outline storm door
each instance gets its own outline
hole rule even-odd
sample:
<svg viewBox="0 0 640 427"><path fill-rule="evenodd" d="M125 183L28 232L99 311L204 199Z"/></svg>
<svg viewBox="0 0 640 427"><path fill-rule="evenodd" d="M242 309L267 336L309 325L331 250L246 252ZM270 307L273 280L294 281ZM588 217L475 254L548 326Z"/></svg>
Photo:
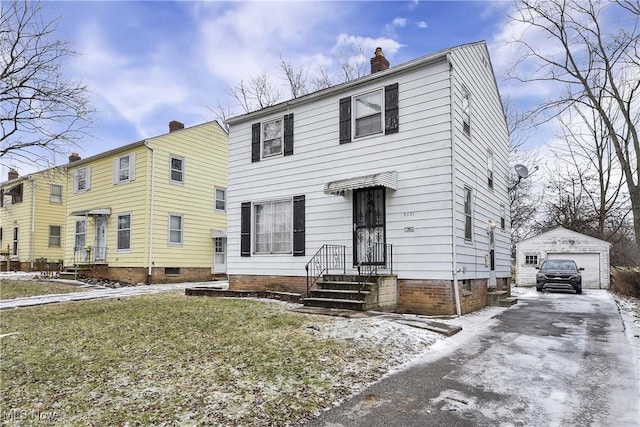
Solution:
<svg viewBox="0 0 640 427"><path fill-rule="evenodd" d="M353 216L354 230L353 241L354 253L354 265L376 265L385 263L385 188L368 188L353 191L354 200Z"/></svg>
<svg viewBox="0 0 640 427"><path fill-rule="evenodd" d="M107 222L107 218L104 216L97 216L95 219L95 237L94 260L96 262L102 262L106 261L106 248Z"/></svg>
<svg viewBox="0 0 640 427"><path fill-rule="evenodd" d="M497 284L495 266L495 233L492 228L489 232L489 257L488 261L489 273L489 281L488 288L496 288Z"/></svg>

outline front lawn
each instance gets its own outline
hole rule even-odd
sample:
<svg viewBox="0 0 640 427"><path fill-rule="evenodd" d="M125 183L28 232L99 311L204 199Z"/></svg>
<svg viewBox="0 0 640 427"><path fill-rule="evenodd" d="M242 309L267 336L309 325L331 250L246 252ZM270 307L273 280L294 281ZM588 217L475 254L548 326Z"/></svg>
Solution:
<svg viewBox="0 0 640 427"><path fill-rule="evenodd" d="M222 426L295 425L353 391L354 385L375 380L388 369L390 355L384 347L367 340L348 340L324 338L317 332L337 319L289 312L284 304L249 300L185 297L182 293L173 293L25 308L0 312L0 413L4 422L11 424L12 414L39 417L57 425L217 425Z"/></svg>
<svg viewBox="0 0 640 427"><path fill-rule="evenodd" d="M32 280L0 280L0 299L9 299L42 295L78 292L84 291L85 289L81 287L59 282L55 282Z"/></svg>

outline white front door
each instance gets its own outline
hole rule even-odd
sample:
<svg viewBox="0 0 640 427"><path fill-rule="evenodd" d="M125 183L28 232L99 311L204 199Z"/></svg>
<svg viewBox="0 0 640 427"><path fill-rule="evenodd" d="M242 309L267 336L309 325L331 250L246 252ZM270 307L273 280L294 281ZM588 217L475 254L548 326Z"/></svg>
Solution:
<svg viewBox="0 0 640 427"><path fill-rule="evenodd" d="M97 216L95 220L95 234L94 257L94 262L102 262L106 261L106 246L107 224L107 218L103 216Z"/></svg>
<svg viewBox="0 0 640 427"><path fill-rule="evenodd" d="M227 237L214 237L214 273L226 273L226 257Z"/></svg>

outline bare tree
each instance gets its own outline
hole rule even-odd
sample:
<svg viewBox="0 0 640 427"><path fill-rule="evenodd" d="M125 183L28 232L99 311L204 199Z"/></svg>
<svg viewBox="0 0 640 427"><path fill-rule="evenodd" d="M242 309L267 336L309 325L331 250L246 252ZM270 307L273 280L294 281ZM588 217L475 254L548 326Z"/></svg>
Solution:
<svg viewBox="0 0 640 427"><path fill-rule="evenodd" d="M555 150L560 160L565 163L565 174L575 178L583 190L583 195L593 218L593 223L589 225L591 235L598 238L609 241L625 224L626 219L630 212L628 196L625 191L624 180L606 127L597 111L590 109L583 109L572 107L560 119L562 135L567 144L563 147Z"/></svg>
<svg viewBox="0 0 640 427"><path fill-rule="evenodd" d="M524 53L515 64L511 76L525 82L545 81L564 84L565 92L555 98L543 103L536 112L541 117L555 116L572 107L592 109L600 116L610 139L623 174L630 197L633 216L636 246L640 253L640 186L638 182L638 171L640 167L640 142L637 127L640 122L640 81L638 77L640 70L639 50L640 4L637 0L604 1L596 0L520 0L511 18L538 32L536 39L555 44L541 49L528 42L525 36L516 41L523 49ZM615 21L604 24L604 18L608 14L615 14ZM530 72L523 71L530 65Z"/></svg>
<svg viewBox="0 0 640 427"><path fill-rule="evenodd" d="M264 72L259 75L252 77L246 82L241 80L237 86L228 91L229 95L236 99L246 113L262 109L274 105L282 100L282 94L276 85L272 82L267 74Z"/></svg>
<svg viewBox="0 0 640 427"><path fill-rule="evenodd" d="M279 58L281 71L283 72L289 85L291 97L295 99L308 93L307 83L307 79L309 71L309 67L297 67L292 64L291 60L285 60L283 56L280 53Z"/></svg>
<svg viewBox="0 0 640 427"><path fill-rule="evenodd" d="M65 61L76 55L68 42L55 39L56 21L45 21L42 16L42 6L39 2L21 1L5 1L0 4L0 158L18 163L47 163L51 155L59 152L66 153L70 144L76 144L85 134L92 109L88 100L86 87L79 82L68 80L64 74Z"/></svg>

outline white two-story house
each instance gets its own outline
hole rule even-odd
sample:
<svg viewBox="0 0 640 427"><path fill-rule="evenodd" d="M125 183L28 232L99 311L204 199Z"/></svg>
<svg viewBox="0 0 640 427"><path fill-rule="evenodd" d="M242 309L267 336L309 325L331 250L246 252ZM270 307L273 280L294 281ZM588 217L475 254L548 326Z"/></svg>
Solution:
<svg viewBox="0 0 640 427"><path fill-rule="evenodd" d="M337 298L348 299L365 289L349 282L370 282L379 287L375 301L366 306L413 313L434 314L466 313L487 305L487 291L508 289L510 278L510 239L507 185L509 140L502 104L485 41L450 48L391 68L380 50L371 60L372 74L228 120L229 127L228 270L231 290L287 290L321 302L329 298L333 290L313 296L314 290L326 280L342 281L348 289ZM327 279L328 274L341 275L338 279Z"/></svg>

